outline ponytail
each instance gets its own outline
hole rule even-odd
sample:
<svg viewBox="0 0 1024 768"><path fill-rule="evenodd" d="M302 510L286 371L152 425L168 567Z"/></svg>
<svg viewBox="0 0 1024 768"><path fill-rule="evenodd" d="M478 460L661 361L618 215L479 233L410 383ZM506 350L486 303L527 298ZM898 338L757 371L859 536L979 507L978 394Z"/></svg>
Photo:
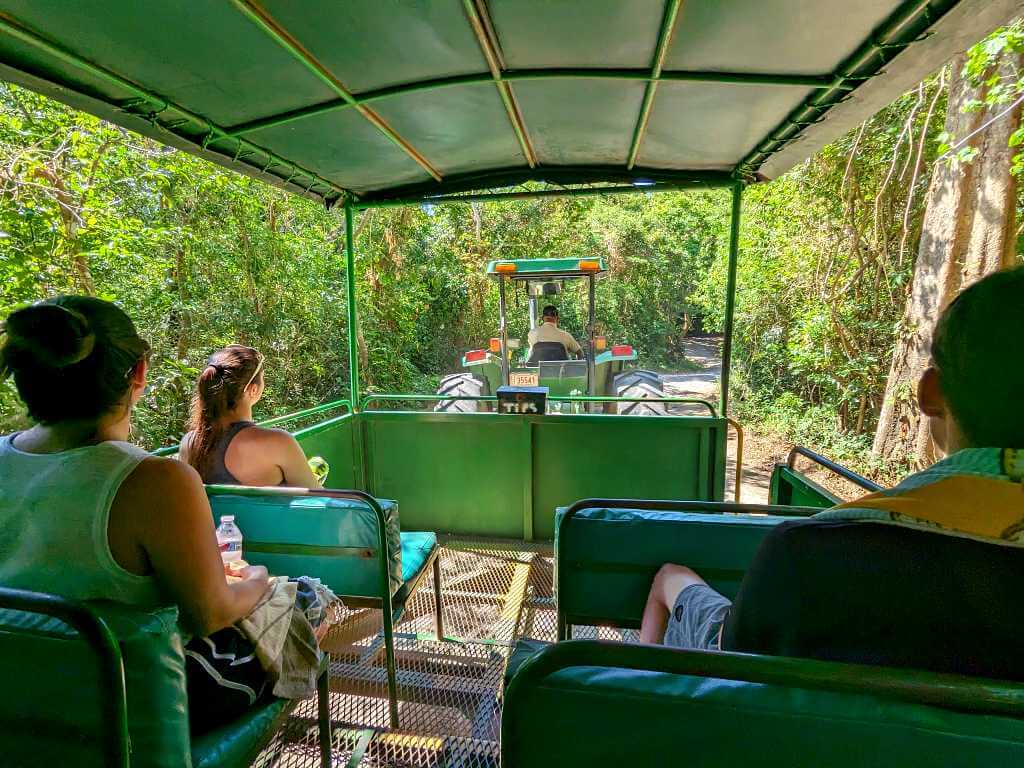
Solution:
<svg viewBox="0 0 1024 768"><path fill-rule="evenodd" d="M209 358L207 366L200 375L192 402L190 428L192 435L188 453L189 462L204 478L208 470L210 459L224 432L222 417L236 407L246 387L262 376L263 357L254 348L238 345L231 345L216 352Z"/></svg>

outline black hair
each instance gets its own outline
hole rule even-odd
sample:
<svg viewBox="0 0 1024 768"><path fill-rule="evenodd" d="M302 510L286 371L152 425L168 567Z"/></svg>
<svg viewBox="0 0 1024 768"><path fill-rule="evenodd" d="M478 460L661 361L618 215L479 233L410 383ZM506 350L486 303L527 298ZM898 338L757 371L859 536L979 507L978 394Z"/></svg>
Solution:
<svg viewBox="0 0 1024 768"><path fill-rule="evenodd" d="M5 337L0 353L0 380L11 376L32 420L47 425L68 421L96 421L112 409L129 390L131 369L149 352L149 344L140 338L130 318L114 304L92 297L70 295L56 297L14 311L6 319L3 329Z"/></svg>
<svg viewBox="0 0 1024 768"><path fill-rule="evenodd" d="M543 308L542 313L542 317L554 317L558 319L559 315L558 308L553 305L548 305Z"/></svg>
<svg viewBox="0 0 1024 768"><path fill-rule="evenodd" d="M193 432L188 453L189 463L205 478L214 449L223 435L224 427L219 422L221 417L235 408L245 389L250 383L262 381L262 355L254 348L241 345L231 345L215 352L209 357L207 366L200 375L192 402L190 428Z"/></svg>
<svg viewBox="0 0 1024 768"><path fill-rule="evenodd" d="M939 374L942 391L953 418L969 443L976 447L1024 448L1024 408L1022 404L1022 386L1024 382L1024 358L1017 343L1018 335L1024 328L1024 266L990 274L961 292L944 311L937 324L932 341L932 357Z"/></svg>

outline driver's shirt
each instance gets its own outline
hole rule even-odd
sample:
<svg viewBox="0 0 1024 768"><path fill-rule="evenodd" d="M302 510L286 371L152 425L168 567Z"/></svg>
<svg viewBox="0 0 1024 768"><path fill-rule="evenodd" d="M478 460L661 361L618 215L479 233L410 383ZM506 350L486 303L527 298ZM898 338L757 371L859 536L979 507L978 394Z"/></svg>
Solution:
<svg viewBox="0 0 1024 768"><path fill-rule="evenodd" d="M528 333L528 341L531 349L538 342L554 342L563 344L569 354L579 354L583 351L572 335L558 327L555 323L545 321Z"/></svg>

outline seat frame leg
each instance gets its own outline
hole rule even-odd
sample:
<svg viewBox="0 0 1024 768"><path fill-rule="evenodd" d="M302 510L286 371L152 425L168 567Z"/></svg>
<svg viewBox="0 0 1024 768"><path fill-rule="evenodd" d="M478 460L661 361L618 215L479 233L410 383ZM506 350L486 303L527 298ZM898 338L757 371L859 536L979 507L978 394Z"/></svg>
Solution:
<svg viewBox="0 0 1024 768"><path fill-rule="evenodd" d="M434 611L434 621L436 638L438 642L443 642L444 638L443 613L442 602L442 589L440 559L440 553L433 559L434 596L435 600Z"/></svg>
<svg viewBox="0 0 1024 768"><path fill-rule="evenodd" d="M321 768L332 768L332 732L329 693L329 667L325 667L317 679L318 730L321 764Z"/></svg>
<svg viewBox="0 0 1024 768"><path fill-rule="evenodd" d="M395 650L393 628L394 615L386 608L383 612L383 624L388 691L389 715L390 723L392 728L398 728L399 724Z"/></svg>

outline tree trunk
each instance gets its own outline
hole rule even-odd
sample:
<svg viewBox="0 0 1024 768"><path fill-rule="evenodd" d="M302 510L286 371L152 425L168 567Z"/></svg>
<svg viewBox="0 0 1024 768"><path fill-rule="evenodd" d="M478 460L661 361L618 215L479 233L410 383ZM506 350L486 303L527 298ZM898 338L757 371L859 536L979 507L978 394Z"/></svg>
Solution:
<svg viewBox="0 0 1024 768"><path fill-rule="evenodd" d="M1016 180L1010 171L1014 150L1008 145L1009 136L1020 126L1020 108L986 127L967 143L980 151L973 161L965 164L943 161L936 163L930 183L919 248L906 307L898 335L874 443L874 453L889 458L910 459L922 467L936 460L936 450L916 401L916 383L929 362L932 335L937 318L957 293L987 274L1014 263ZM964 114L963 107L969 99L983 99L984 93L962 77L964 56L953 59L945 129L955 139L964 137L983 126L1000 108ZM1007 57L998 66L1008 68L1021 62Z"/></svg>

